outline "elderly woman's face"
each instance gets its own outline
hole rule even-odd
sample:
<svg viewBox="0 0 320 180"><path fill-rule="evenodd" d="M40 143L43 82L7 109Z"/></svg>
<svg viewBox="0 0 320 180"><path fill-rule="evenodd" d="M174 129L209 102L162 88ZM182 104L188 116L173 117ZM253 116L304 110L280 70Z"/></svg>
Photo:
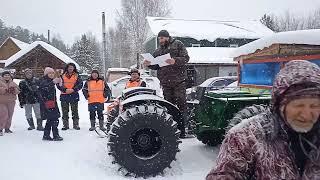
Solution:
<svg viewBox="0 0 320 180"><path fill-rule="evenodd" d="M287 123L291 126L292 129L298 132L305 133L310 131L313 127L315 123L319 120L320 112L320 98L303 98L299 99L291 100L286 106L285 112L286 116Z"/></svg>

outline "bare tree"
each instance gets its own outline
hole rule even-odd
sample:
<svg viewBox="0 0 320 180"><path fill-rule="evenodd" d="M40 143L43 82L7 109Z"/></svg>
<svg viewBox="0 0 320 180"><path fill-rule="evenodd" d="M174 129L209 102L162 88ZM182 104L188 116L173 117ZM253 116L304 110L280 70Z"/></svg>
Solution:
<svg viewBox="0 0 320 180"><path fill-rule="evenodd" d="M278 16L265 14L261 19L260 21L265 25L271 29L276 32L289 31L299 30L308 29L319 29L320 27L320 7L314 11L310 12L307 16L300 16L287 11L282 15Z"/></svg>
<svg viewBox="0 0 320 180"><path fill-rule="evenodd" d="M110 57L114 62L118 62L121 67L128 67L135 63L136 53L140 53L144 51L144 47L143 44L146 40L148 31L148 27L146 17L149 16L155 16L164 17L170 15L169 0L122 0L121 2L122 8L120 12L118 12L118 19L117 24L115 28L109 31L108 41L110 41L108 47L112 49L109 50L109 54L115 57ZM115 43L114 45L110 44L111 42Z"/></svg>
<svg viewBox="0 0 320 180"><path fill-rule="evenodd" d="M320 7L317 9L307 17L305 27L305 29L320 29Z"/></svg>

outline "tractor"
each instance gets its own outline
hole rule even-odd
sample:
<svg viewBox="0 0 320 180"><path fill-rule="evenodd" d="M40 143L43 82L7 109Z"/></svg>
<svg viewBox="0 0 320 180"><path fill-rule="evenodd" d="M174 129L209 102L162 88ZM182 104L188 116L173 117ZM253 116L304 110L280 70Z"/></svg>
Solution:
<svg viewBox="0 0 320 180"><path fill-rule="evenodd" d="M205 89L198 89L197 97L199 98L193 101L188 101L189 115L189 120L190 124L195 124L194 132L198 140L207 145L211 146L215 146L221 143L227 130L239 123L241 119L246 119L265 111L266 110L271 98L270 95L264 94L263 95L255 94L245 91L226 91L222 90L205 92Z"/></svg>

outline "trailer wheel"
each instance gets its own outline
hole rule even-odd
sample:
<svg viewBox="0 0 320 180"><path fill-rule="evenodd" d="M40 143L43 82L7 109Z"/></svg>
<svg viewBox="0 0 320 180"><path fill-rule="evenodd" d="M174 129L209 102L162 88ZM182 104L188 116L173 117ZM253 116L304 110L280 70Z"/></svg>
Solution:
<svg viewBox="0 0 320 180"><path fill-rule="evenodd" d="M262 113L268 110L268 106L264 105L253 105L251 106L245 107L245 108L236 113L232 119L230 121L229 119L229 124L226 129L226 133L227 132L233 127L241 122L242 120L250 118Z"/></svg>
<svg viewBox="0 0 320 180"><path fill-rule="evenodd" d="M224 137L224 131L222 130L220 131L204 131L200 133L197 135L197 139L203 143L204 144L211 146L216 146L220 144L221 144L222 141Z"/></svg>
<svg viewBox="0 0 320 180"><path fill-rule="evenodd" d="M113 164L117 163L121 167L118 169L126 173L124 175L140 177L144 177L155 176L162 173L164 169L170 167L171 162L175 160L176 155L179 150L178 146L180 142L179 137L180 132L177 129L177 123L174 121L172 116L168 114L166 109L158 105L150 104L145 105L141 105L129 108L119 115L118 117L112 125L109 134L109 141L108 143L109 153L114 159Z"/></svg>

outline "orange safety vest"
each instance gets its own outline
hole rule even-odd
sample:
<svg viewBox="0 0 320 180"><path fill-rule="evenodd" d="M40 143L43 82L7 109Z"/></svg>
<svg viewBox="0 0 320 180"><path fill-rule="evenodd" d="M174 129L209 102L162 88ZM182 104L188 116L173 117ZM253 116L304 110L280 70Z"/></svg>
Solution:
<svg viewBox="0 0 320 180"><path fill-rule="evenodd" d="M94 80L90 80L89 82L88 80L88 96L89 94L88 102L89 104L94 103L104 103L105 101L104 93L105 85L104 81L102 80L97 80L99 81Z"/></svg>
<svg viewBox="0 0 320 180"><path fill-rule="evenodd" d="M130 88L136 87L140 87L142 83L142 81L141 80L137 81L131 81L129 80L126 84L126 85L125 89Z"/></svg>
<svg viewBox="0 0 320 180"><path fill-rule="evenodd" d="M71 78L70 77L69 79L65 73L62 77L63 81L64 84L63 84L66 89L73 89L78 79L78 76L75 74L72 75ZM66 93L61 93L64 94L68 94Z"/></svg>

